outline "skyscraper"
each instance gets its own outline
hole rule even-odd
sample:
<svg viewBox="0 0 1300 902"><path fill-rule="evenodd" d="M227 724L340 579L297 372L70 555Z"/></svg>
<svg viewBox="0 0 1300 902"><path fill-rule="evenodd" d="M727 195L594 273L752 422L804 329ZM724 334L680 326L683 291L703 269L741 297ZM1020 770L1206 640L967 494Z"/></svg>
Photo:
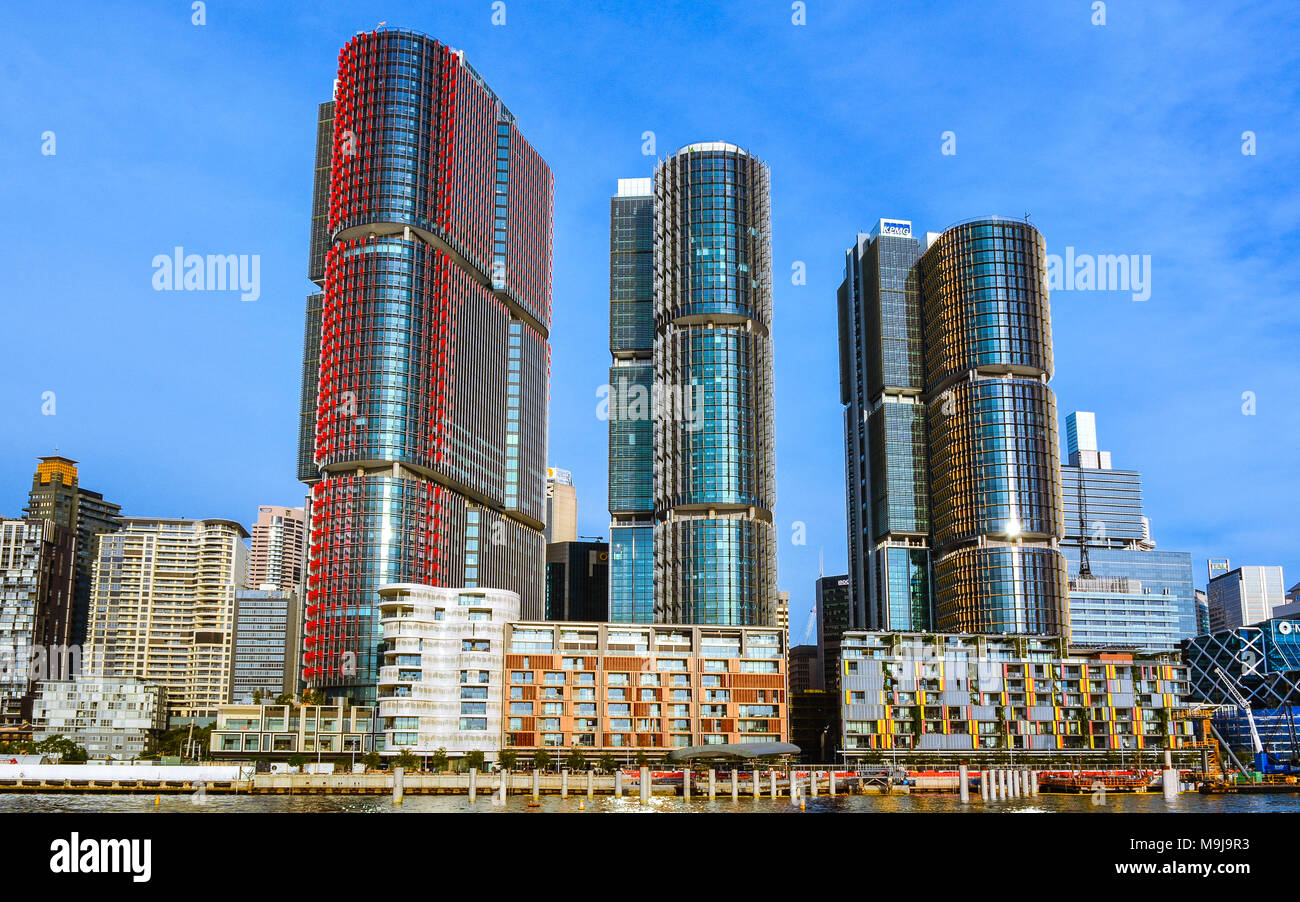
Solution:
<svg viewBox="0 0 1300 902"><path fill-rule="evenodd" d="M1283 571L1281 566L1242 566L1216 576L1208 583L1208 598L1210 631L1214 633L1257 624L1274 616L1274 609L1285 605Z"/></svg>
<svg viewBox="0 0 1300 902"><path fill-rule="evenodd" d="M84 670L92 678L131 678L165 687L170 714L182 720L215 718L217 706L227 703L231 681L232 639L236 592L245 584L248 560L247 531L237 522L221 519L123 518L121 530L101 536L95 568Z"/></svg>
<svg viewBox="0 0 1300 902"><path fill-rule="evenodd" d="M849 564L850 623L844 628L923 631L932 627L929 493L926 444L925 367L920 303L915 265L921 251L909 221L882 218L869 235L860 234L846 255L845 277L838 294L841 402L844 406Z"/></svg>
<svg viewBox="0 0 1300 902"><path fill-rule="evenodd" d="M1069 635L1066 568L1057 544L1063 535L1056 401L1048 384L1052 371L1052 347L1044 239L1029 223L1002 219L982 219L954 226L932 240L918 261L924 337L936 627L945 632Z"/></svg>
<svg viewBox="0 0 1300 902"><path fill-rule="evenodd" d="M617 622L654 623L654 433L650 405L654 383L654 210L652 178L618 179L617 192L610 202L610 301L609 442L608 494L610 515L610 620Z"/></svg>
<svg viewBox="0 0 1300 902"><path fill-rule="evenodd" d="M1193 593L1191 555L1187 552L1156 550L1143 506L1141 476L1137 471L1112 469L1110 451L1099 450L1095 414L1078 410L1065 417L1067 463L1060 465L1065 531L1060 543L1070 579L1071 644L1078 647L1126 647L1152 651L1173 651L1182 640L1198 634L1196 602ZM1085 549L1088 563L1086 574L1082 572Z"/></svg>
<svg viewBox="0 0 1300 902"><path fill-rule="evenodd" d="M862 629L1056 635L1068 630L1066 573L1058 543L1063 533L1055 395L1049 387L1052 355L1044 241L1028 223L993 218L968 222L916 243L909 220L884 219L850 248L839 296L841 391L845 423L852 626Z"/></svg>
<svg viewBox="0 0 1300 902"><path fill-rule="evenodd" d="M259 589L270 584L283 591L296 591L300 585L305 547L305 516L303 508L295 508L267 505L259 507L257 520L252 528L247 585L248 589Z"/></svg>
<svg viewBox="0 0 1300 902"><path fill-rule="evenodd" d="M547 381L549 354L552 177L548 167L519 131L514 117L459 52L410 30L358 33L340 52L333 115L313 464L319 478L311 486L303 677L311 687L366 703L374 700L383 635L376 608L380 586L399 583L507 589L535 605L543 592Z"/></svg>
<svg viewBox="0 0 1300 902"><path fill-rule="evenodd" d="M544 537L547 544L577 541L577 502L571 471L555 468L547 468L545 487L546 508Z"/></svg>
<svg viewBox="0 0 1300 902"><path fill-rule="evenodd" d="M766 165L736 145L716 142L689 145L657 164L654 181L654 381L660 403L654 404L654 601L656 622L769 626L774 623L776 591L776 540L772 518L775 490L769 170Z"/></svg>
<svg viewBox="0 0 1300 902"><path fill-rule="evenodd" d="M119 529L120 505L104 500L103 495L80 487L77 461L55 455L41 458L34 476L27 506L24 510L27 517L50 520L58 526L71 530L75 535L75 552L76 560L70 621L67 642L77 646L85 645L91 593L92 574L97 552L98 536Z"/></svg>

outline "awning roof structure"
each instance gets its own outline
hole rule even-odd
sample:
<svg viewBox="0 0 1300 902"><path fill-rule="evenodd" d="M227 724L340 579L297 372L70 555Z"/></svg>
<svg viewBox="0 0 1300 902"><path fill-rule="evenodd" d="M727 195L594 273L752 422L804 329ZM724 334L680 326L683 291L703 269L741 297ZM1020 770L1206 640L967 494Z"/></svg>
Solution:
<svg viewBox="0 0 1300 902"><path fill-rule="evenodd" d="M801 754L801 749L797 745L781 742L725 744L702 745L672 750L667 757L671 761L683 761L698 758L727 758L748 759Z"/></svg>

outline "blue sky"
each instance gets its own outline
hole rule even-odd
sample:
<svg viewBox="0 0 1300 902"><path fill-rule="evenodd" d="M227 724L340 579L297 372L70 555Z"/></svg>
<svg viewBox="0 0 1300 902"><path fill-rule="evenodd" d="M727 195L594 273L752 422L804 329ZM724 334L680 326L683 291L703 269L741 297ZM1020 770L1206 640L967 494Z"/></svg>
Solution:
<svg viewBox="0 0 1300 902"><path fill-rule="evenodd" d="M1300 578L1292 532L1300 477L1294 465L1300 426L1293 353L1300 333L1300 195L1295 174L1300 162L1300 25L1289 3L1110 1L1104 27L1091 24L1091 1L807 3L807 25L792 25L790 2L569 3L507 0L505 26L491 25L491 2L271 4L210 0L204 26L192 26L189 2L7 5L0 13L0 145L4 315L0 327L0 515L20 512L37 456L59 449L82 462L83 482L140 515L224 516L251 522L260 503L301 503L294 471L315 105L329 96L338 49L352 33L387 20L459 47L512 109L555 173L555 260L550 461L575 473L582 534L607 535L605 426L596 419L597 387L607 380L608 200L619 178L651 175L641 135L653 130L659 156L696 140L727 140L747 147L772 166L780 585L792 592L792 637L801 639L821 552L828 574L845 567L842 426L838 401L834 299L846 246L882 216L910 219L923 231L984 214L1032 217L1054 252L1151 255L1151 299L1135 303L1127 292L1056 292L1052 298L1059 408L1092 410L1115 465L1144 473L1147 511L1160 548L1192 551L1199 585L1206 555L1284 566L1288 585ZM246 304L234 292L154 292L151 259L179 245L189 252L261 255L261 298ZM792 544L793 521L807 524L807 545ZM807 284L790 284L793 262L806 264ZM940 153L943 132L956 133L956 155ZM1256 155L1242 155L1243 131L1256 133ZM55 132L55 155L41 154L43 132ZM55 415L41 414L45 391L55 391ZM1255 414L1243 415L1243 392L1254 392Z"/></svg>

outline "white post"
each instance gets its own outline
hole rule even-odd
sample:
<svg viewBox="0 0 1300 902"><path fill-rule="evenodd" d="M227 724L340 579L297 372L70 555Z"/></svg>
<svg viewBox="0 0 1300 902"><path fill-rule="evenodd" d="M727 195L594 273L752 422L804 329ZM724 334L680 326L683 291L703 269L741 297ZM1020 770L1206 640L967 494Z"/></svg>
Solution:
<svg viewBox="0 0 1300 902"><path fill-rule="evenodd" d="M739 788L738 777L738 770L734 765L731 770L731 792L733 801L737 801Z"/></svg>
<svg viewBox="0 0 1300 902"><path fill-rule="evenodd" d="M472 803L476 800L477 786L477 768L470 768L469 773L469 799Z"/></svg>
<svg viewBox="0 0 1300 902"><path fill-rule="evenodd" d="M393 804L401 804L404 792L404 768L400 766L396 766L393 770Z"/></svg>
<svg viewBox="0 0 1300 902"><path fill-rule="evenodd" d="M829 772L829 793L833 798L837 793L837 777L835 769L833 767Z"/></svg>
<svg viewBox="0 0 1300 902"><path fill-rule="evenodd" d="M1165 768L1162 775L1163 794L1166 799L1173 799L1177 797L1179 790L1178 780L1179 774L1172 766L1172 759L1171 750L1165 749Z"/></svg>
<svg viewBox="0 0 1300 902"><path fill-rule="evenodd" d="M989 770L980 770L980 787L981 799L984 801L990 801Z"/></svg>
<svg viewBox="0 0 1300 902"><path fill-rule="evenodd" d="M615 770L615 798L621 798L623 791L623 773L621 767Z"/></svg>
<svg viewBox="0 0 1300 902"><path fill-rule="evenodd" d="M756 767L751 773L753 796L756 799L760 797L761 790L760 787L760 774Z"/></svg>
<svg viewBox="0 0 1300 902"><path fill-rule="evenodd" d="M1007 797L1007 782L1006 778L1007 774L1005 769L998 769L997 774L997 784L998 798L1004 801Z"/></svg>
<svg viewBox="0 0 1300 902"><path fill-rule="evenodd" d="M814 798L818 797L818 788L817 784L819 775L816 770L810 770L810 796Z"/></svg>
<svg viewBox="0 0 1300 902"><path fill-rule="evenodd" d="M594 797L594 771L590 769L587 772L587 797L590 798Z"/></svg>
<svg viewBox="0 0 1300 902"><path fill-rule="evenodd" d="M562 799L567 799L568 791L568 771L567 768L561 770L561 795Z"/></svg>
<svg viewBox="0 0 1300 902"><path fill-rule="evenodd" d="M540 770L534 767L532 774L532 798L535 800L539 798L540 790Z"/></svg>
<svg viewBox="0 0 1300 902"><path fill-rule="evenodd" d="M1037 771L1032 771L1030 776L1031 780L1031 794L1035 796L1039 794L1038 775Z"/></svg>
<svg viewBox="0 0 1300 902"><path fill-rule="evenodd" d="M689 767L684 768L682 773L683 777L683 795L684 799L689 799L691 795L691 781L692 773Z"/></svg>
<svg viewBox="0 0 1300 902"><path fill-rule="evenodd" d="M959 765L958 773L959 783L960 801L964 804L969 803L968 770L966 764L963 763Z"/></svg>
<svg viewBox="0 0 1300 902"><path fill-rule="evenodd" d="M712 802L716 797L716 768L710 768L708 774L708 789L709 797Z"/></svg>
<svg viewBox="0 0 1300 902"><path fill-rule="evenodd" d="M509 771L504 768L502 768L500 772L501 776L500 779L499 794L501 803L505 803L507 797L509 776Z"/></svg>
<svg viewBox="0 0 1300 902"><path fill-rule="evenodd" d="M640 799L643 803L648 801L650 796L650 772L648 766L642 766L640 770Z"/></svg>
<svg viewBox="0 0 1300 902"><path fill-rule="evenodd" d="M775 769L770 770L770 788L771 798L774 800L778 798L778 784L777 775Z"/></svg>

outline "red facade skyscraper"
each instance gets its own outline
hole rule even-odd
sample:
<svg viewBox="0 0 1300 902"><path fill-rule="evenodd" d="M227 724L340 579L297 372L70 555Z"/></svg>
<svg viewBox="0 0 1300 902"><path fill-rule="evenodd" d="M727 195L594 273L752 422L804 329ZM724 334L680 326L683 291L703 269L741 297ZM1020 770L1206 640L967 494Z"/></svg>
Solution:
<svg viewBox="0 0 1300 902"><path fill-rule="evenodd" d="M528 604L543 592L544 554L543 529L551 273L552 174L518 130L513 116L458 52L420 34L391 30L359 34L341 50L334 103L318 353L314 360L317 377L303 676L310 686L363 701L373 700L382 636L375 612L378 587L390 581L510 589Z"/></svg>

